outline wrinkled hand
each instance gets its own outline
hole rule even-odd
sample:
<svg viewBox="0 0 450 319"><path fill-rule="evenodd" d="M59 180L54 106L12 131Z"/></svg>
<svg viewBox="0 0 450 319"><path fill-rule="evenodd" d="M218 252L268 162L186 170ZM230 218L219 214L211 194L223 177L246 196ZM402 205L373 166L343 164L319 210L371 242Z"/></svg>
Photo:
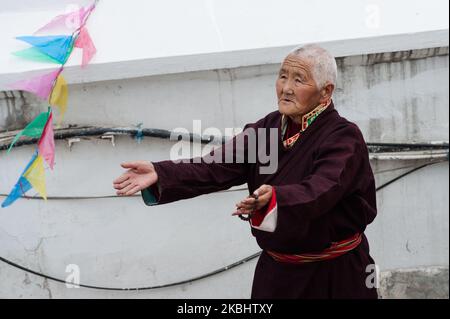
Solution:
<svg viewBox="0 0 450 319"><path fill-rule="evenodd" d="M253 211L258 210L268 204L272 196L272 186L263 184L256 190L252 193L257 196L257 200L255 197L249 196L244 199L236 204L237 211L232 214L233 216L247 214L251 214Z"/></svg>
<svg viewBox="0 0 450 319"><path fill-rule="evenodd" d="M156 172L152 163L147 161L134 161L132 162L126 162L121 164L122 167L128 170L113 181L113 187L117 190L116 194L120 196L124 195L129 196L134 194L154 184L158 181L158 177Z"/></svg>

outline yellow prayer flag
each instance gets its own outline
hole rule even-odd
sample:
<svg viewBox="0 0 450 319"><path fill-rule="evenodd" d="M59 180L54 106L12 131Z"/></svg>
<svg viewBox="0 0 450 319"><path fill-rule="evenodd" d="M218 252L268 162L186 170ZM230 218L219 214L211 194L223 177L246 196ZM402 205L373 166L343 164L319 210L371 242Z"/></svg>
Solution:
<svg viewBox="0 0 450 319"><path fill-rule="evenodd" d="M42 156L38 155L28 169L24 172L23 177L25 177L36 191L47 201L47 196L45 178L45 174Z"/></svg>
<svg viewBox="0 0 450 319"><path fill-rule="evenodd" d="M60 117L58 121L58 126L60 126L67 108L68 94L68 89L67 84L63 76L60 74L57 78L54 87L50 96L50 100L49 102L51 106L55 106L59 108Z"/></svg>

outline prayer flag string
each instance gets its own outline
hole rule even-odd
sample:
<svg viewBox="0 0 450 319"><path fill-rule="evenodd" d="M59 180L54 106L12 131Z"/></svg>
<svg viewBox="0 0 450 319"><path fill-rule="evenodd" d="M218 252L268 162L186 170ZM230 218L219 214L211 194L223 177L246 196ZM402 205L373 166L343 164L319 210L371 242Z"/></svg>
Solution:
<svg viewBox="0 0 450 319"><path fill-rule="evenodd" d="M30 36L20 36L15 38L31 45L29 49L13 52L15 56L33 61L60 64L59 69L9 84L8 87L15 90L27 91L32 93L42 100L48 102L48 111L41 113L22 130L15 137L11 143L7 153L9 154L15 143L23 136L38 138L37 146L31 158L7 198L2 202L1 207L6 207L14 203L18 198L23 197L28 190L35 189L42 198L47 199L44 162L53 170L55 155L55 146L53 126L53 106L59 110L59 117L57 126L60 126L67 108L68 94L67 83L62 74L65 65L74 47L82 49L82 56L81 67L84 68L92 59L96 52L96 48L86 27L86 23L90 15L95 8L98 0L91 5L69 13L57 16ZM63 29L69 31L71 35L36 35L56 29Z"/></svg>

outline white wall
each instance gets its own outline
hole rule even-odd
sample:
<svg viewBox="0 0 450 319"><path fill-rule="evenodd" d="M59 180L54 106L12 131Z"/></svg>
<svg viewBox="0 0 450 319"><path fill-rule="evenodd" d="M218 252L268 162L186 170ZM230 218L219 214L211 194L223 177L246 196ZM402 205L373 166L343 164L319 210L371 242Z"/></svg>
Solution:
<svg viewBox="0 0 450 319"><path fill-rule="evenodd" d="M62 278L66 276L65 267L71 263L81 266L81 281L86 284L124 287L162 284L190 278L228 265L259 250L246 225L231 215L233 204L247 193L245 190L207 195L194 199L157 207L145 207L139 197L127 198L48 200L21 200L0 213L0 255L36 270ZM201 119L204 126L231 127L256 119L274 109L275 102L273 88L277 65L158 76L120 81L112 81L70 86L70 105L65 124L125 126L131 127L139 121L148 127L172 129L179 126L191 129L193 119ZM437 50L412 52L419 59L389 60L387 55L351 57L339 60L341 75L336 100L338 110L361 127L368 142L399 142L448 140L448 57L448 47ZM379 215L367 232L374 258L382 270L435 265L448 265L448 190L448 162L428 167L405 177L378 193ZM115 138L115 147L109 141L95 138L83 139L69 148L66 141L58 140L55 172L47 172L49 196L102 196L115 194L110 183L120 172L119 162L132 159L160 160L168 158L171 141L145 137L140 145L129 136ZM81 289L66 289L63 285L32 276L0 263L1 296L56 297L249 297L255 260L225 273L191 284L145 292L111 292ZM0 193L7 193L31 155L32 147L25 146L15 149L10 155L0 152L1 173ZM378 185L426 161L372 161ZM1 105L1 110L12 108L10 103Z"/></svg>
<svg viewBox="0 0 450 319"><path fill-rule="evenodd" d="M314 1L280 1L272 2L212 1L151 1L129 1L127 7L115 0L102 0L88 24L99 54L85 71L78 68L79 52L75 52L64 74L70 83L69 107L64 124L119 126L133 127L142 121L144 127L171 129L178 127L192 128L192 119L201 119L203 127L241 127L275 109L274 80L281 59L293 45L312 41L324 43L338 56L340 75L335 105L342 114L358 124L368 142L417 142L448 141L448 1L442 1ZM247 192L240 190L209 195L160 207L146 207L139 197L127 198L82 199L20 200L8 209L0 210L0 255L35 270L64 279L68 263L81 266L81 282L85 284L122 287L149 286L187 279L224 266L258 251L247 225L230 216L234 203ZM448 162L424 168L378 192L379 216L367 231L373 255L382 270L434 265L448 266L449 237L448 166ZM121 172L119 162L131 159L167 159L171 142L146 137L141 144L126 136L116 138L114 148L108 140L84 139L69 148L66 141L58 139L55 171L46 174L49 196L101 196L114 194L110 181ZM66 289L64 285L45 280L0 263L0 297L162 297L245 298L249 296L255 260L205 280L165 289L139 292L113 292L83 289ZM0 85L49 67L17 60L9 54L22 46L13 36L31 33L63 9L68 2L28 1L0 2ZM0 100L0 130L20 129L45 107L27 93L21 96L16 92L2 92ZM31 156L32 146L22 146L10 153L0 152L0 193L7 194ZM372 161L378 185L404 172L406 166L421 165L424 161ZM380 28L367 28L365 16L368 3L380 5ZM429 48L392 55L390 51ZM369 52L389 52L375 55L357 55ZM14 28L6 27L17 21Z"/></svg>

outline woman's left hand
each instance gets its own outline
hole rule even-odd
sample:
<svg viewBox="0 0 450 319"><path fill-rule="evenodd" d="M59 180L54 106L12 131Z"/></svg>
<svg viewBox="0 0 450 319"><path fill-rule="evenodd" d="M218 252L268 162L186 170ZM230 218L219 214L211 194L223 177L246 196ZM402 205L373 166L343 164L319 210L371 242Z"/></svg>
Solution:
<svg viewBox="0 0 450 319"><path fill-rule="evenodd" d="M268 204L271 199L272 195L272 186L263 184L256 190L253 192L254 196L249 196L244 199L236 204L236 211L231 215L234 216L246 214L250 214L255 211L260 209Z"/></svg>

